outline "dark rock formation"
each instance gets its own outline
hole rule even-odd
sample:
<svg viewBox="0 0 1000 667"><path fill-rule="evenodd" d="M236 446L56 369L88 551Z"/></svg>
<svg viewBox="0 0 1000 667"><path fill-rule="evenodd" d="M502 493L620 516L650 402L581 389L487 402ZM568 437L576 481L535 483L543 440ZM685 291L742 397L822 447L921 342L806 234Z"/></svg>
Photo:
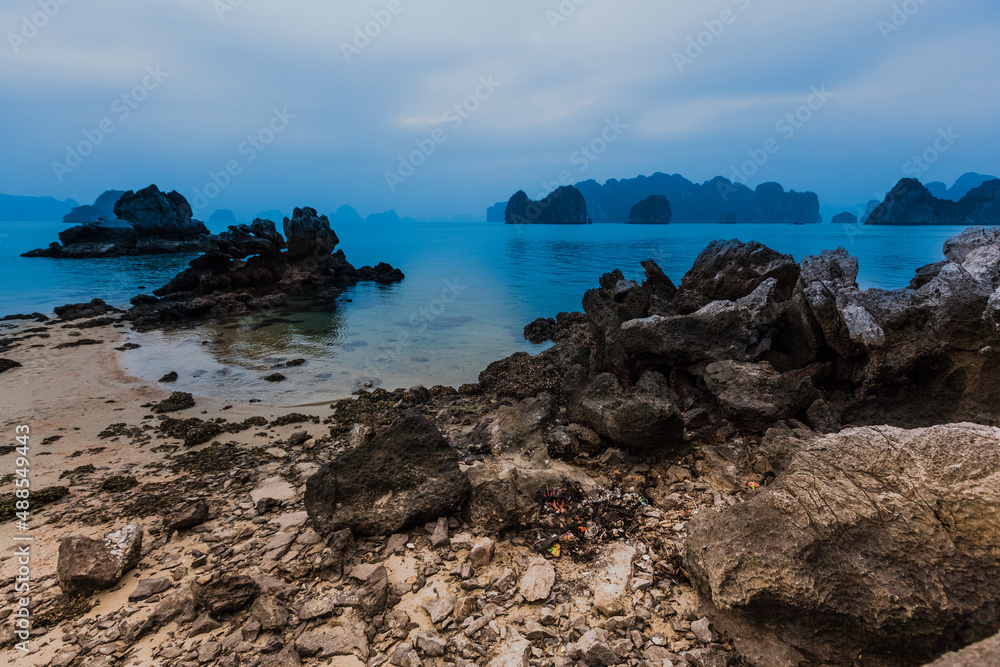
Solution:
<svg viewBox="0 0 1000 667"><path fill-rule="evenodd" d="M91 318L109 314L121 312L117 309L107 304L101 299L97 298L87 303L68 304L54 308L54 312L60 321L71 321L79 319Z"/></svg>
<svg viewBox="0 0 1000 667"><path fill-rule="evenodd" d="M125 192L117 190L108 190L101 194L97 199L93 205L86 205L77 207L63 217L63 222L71 224L78 224L90 222L95 222L102 218L106 218L113 219L115 216L114 212L115 206L118 201Z"/></svg>
<svg viewBox="0 0 1000 667"><path fill-rule="evenodd" d="M859 219L853 213L847 212L843 212L834 216L831 221L832 224L843 226L853 226L859 224Z"/></svg>
<svg viewBox="0 0 1000 667"><path fill-rule="evenodd" d="M6 372L6 371L22 367L21 363L8 359L0 358L0 373Z"/></svg>
<svg viewBox="0 0 1000 667"><path fill-rule="evenodd" d="M696 184L679 175L656 174L621 180L611 179L602 185L592 180L581 182L574 186L583 194L589 214L595 222L621 223L629 220L631 206L652 195L664 195L671 203L672 223L714 223L718 222L761 223L820 223L818 197L813 193L785 192L781 185L774 183L761 184L755 191L741 184L719 177L701 184Z"/></svg>
<svg viewBox="0 0 1000 667"><path fill-rule="evenodd" d="M342 205L337 210L330 218L333 224L360 224L365 222L365 219L360 215L356 209L351 206L346 205Z"/></svg>
<svg viewBox="0 0 1000 667"><path fill-rule="evenodd" d="M115 205L114 216L76 226L59 233L61 244L53 243L46 249L33 250L22 255L28 257L84 258L191 252L201 252L212 248L213 240L204 224L193 219L191 209L185 198L175 191L168 194L162 193L154 184L143 190L123 193Z"/></svg>
<svg viewBox="0 0 1000 667"><path fill-rule="evenodd" d="M911 288L899 290L859 289L857 260L842 249L803 259L801 263L756 243L714 242L701 254L677 290L654 262L645 262L646 280L641 284L625 279L620 270L603 275L598 288L588 291L583 300L584 313L531 323L525 333L533 341L553 340L556 345L534 357L522 353L492 364L480 377L480 391L522 399L544 391L560 399L572 419L600 434L606 444L643 451L653 448L676 449L682 442L723 441L737 434L761 436L776 420L797 419L825 432L849 425L888 424L910 428L965 421L1000 425L1000 253L1000 230L971 228L944 244L945 261L919 270ZM643 419L659 424L660 440L609 425L608 414L646 410ZM667 381L649 382L651 372Z"/></svg>
<svg viewBox="0 0 1000 667"><path fill-rule="evenodd" d="M713 241L699 254L691 270L684 276L675 301L676 310L683 314L691 313L714 301L725 300L734 301L749 295L770 277L775 279L777 292L789 296L799 278L799 267L792 256L779 253L756 242L743 243L737 240L726 241Z"/></svg>
<svg viewBox="0 0 1000 667"><path fill-rule="evenodd" d="M59 544L57 572L60 586L65 593L72 595L85 594L106 589L115 585L127 571L135 567L141 558L143 530L139 524L133 523L106 535L102 540L95 540L82 536L65 537Z"/></svg>
<svg viewBox="0 0 1000 667"><path fill-rule="evenodd" d="M507 202L499 202L487 208L487 222L505 222L505 213Z"/></svg>
<svg viewBox="0 0 1000 667"><path fill-rule="evenodd" d="M349 451L308 479L304 499L305 507L318 530L327 534L347 527L356 535L386 535L451 514L460 509L469 492L469 482L458 466L458 455L431 422L416 416L405 416L370 440Z"/></svg>
<svg viewBox="0 0 1000 667"><path fill-rule="evenodd" d="M334 297L344 288L363 280L373 280L382 283L398 282L404 277L402 272L384 263L374 267L353 268L341 250L334 252L338 239L326 218L310 208L296 208L292 217L283 220L287 243L271 221L258 219L251 224L231 227L217 237L212 237L213 248L190 262L189 267L151 295L139 295L132 300L133 306L128 315L136 329L143 330L175 325L189 320L247 313L256 310L269 310L283 305L289 296L321 295L328 299Z"/></svg>
<svg viewBox="0 0 1000 667"><path fill-rule="evenodd" d="M519 191L509 200L505 212L505 222L509 224L586 224L588 221L586 204L580 191L571 186L561 186L542 200L537 202L530 200L524 191Z"/></svg>
<svg viewBox="0 0 1000 667"><path fill-rule="evenodd" d="M652 195L637 204L630 210L628 222L632 224L667 224L671 223L672 211L670 203L666 197L662 195Z"/></svg>
<svg viewBox="0 0 1000 667"><path fill-rule="evenodd" d="M958 201L937 198L916 179L901 179L882 203L869 215L866 224L879 225L993 225L1000 224L1000 180L990 180L971 190Z"/></svg>
<svg viewBox="0 0 1000 667"><path fill-rule="evenodd" d="M849 429L837 435L784 436L780 447L794 452L773 483L743 503L719 512L703 511L690 524L684 566L713 609L714 623L739 639L736 645L753 664L848 664L860 654L873 662L878 658L908 658L917 665L939 653L962 632L974 639L986 637L997 630L1000 589L1000 556L993 547L1000 538L1000 517L990 509L1000 504L1000 456L995 428L961 424L908 431L889 427ZM772 635L799 653L792 661L771 652L767 639Z"/></svg>

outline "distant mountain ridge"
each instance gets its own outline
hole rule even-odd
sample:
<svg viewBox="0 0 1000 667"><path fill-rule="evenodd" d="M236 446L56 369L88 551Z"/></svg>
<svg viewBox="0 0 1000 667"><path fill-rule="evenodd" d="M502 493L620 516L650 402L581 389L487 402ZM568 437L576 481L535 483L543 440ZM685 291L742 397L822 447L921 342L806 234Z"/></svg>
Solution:
<svg viewBox="0 0 1000 667"><path fill-rule="evenodd" d="M697 184L678 174L669 175L659 172L652 175L620 180L612 178L602 185L591 179L574 185L584 196L588 216L596 223L628 223L633 207L652 196L661 195L667 198L671 211L671 223L821 223L818 197L814 192L786 191L779 183L763 183L754 190L720 176L701 184ZM487 209L487 220L493 222L503 222L506 203L499 203Z"/></svg>
<svg viewBox="0 0 1000 667"><path fill-rule="evenodd" d="M0 194L0 221L59 221L79 203L74 200L70 199L62 201L49 197L34 197Z"/></svg>
<svg viewBox="0 0 1000 667"><path fill-rule="evenodd" d="M958 201L936 197L919 180L908 178L899 181L886 198L867 218L867 225L1000 225L1000 179L989 180L971 190Z"/></svg>
<svg viewBox="0 0 1000 667"><path fill-rule="evenodd" d="M959 201L972 190L977 188L986 182L992 180L997 180L996 176L985 175L974 172L968 172L959 177L950 189L946 184L938 181L927 183L924 185L932 195L939 199L945 199L953 201Z"/></svg>

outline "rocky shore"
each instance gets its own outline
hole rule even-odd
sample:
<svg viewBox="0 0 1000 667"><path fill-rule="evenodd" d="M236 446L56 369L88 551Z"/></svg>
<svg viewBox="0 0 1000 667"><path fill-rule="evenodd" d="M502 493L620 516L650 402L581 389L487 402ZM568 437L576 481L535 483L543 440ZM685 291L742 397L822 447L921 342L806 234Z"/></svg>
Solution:
<svg viewBox="0 0 1000 667"><path fill-rule="evenodd" d="M524 335L554 345L535 357L520 353L490 365L473 385L359 392L356 398L292 410L194 397L125 376L116 356L135 353L128 326L141 311L119 314L97 302L0 324L0 389L9 400L6 432L25 422L32 427L33 653L20 655L9 623L0 633L5 658L26 665L467 665L557 667L596 665L723 667L741 665L984 665L1000 661L995 634L1000 628L1000 457L999 372L1000 234L972 227L945 244L943 262L918 269L910 288L893 291L857 288L857 261L842 249L797 261L758 244L733 241L709 244L678 287L650 260L641 285L613 271L583 297L583 311L530 323ZM335 241L307 208L285 223L287 255L332 257ZM228 254L223 270L194 265L164 293L203 299L223 276L250 276L255 269ZM262 224L229 242L267 258L279 244L271 228ZM14 602L17 565L10 549L0 555L0 590ZM0 538L13 545L13 494L0 497Z"/></svg>

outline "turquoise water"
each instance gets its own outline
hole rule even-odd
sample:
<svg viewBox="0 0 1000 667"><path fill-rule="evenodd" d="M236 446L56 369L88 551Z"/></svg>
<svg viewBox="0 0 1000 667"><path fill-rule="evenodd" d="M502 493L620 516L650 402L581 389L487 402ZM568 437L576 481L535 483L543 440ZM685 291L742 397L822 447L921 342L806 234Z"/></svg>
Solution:
<svg viewBox="0 0 1000 667"><path fill-rule="evenodd" d="M642 278L639 262L652 256L677 283L701 250L713 239L756 240L797 258L842 245L861 260L861 287L905 287L918 266L940 260L942 243L962 230L955 227L843 227L831 225L666 225L513 226L488 223L419 223L387 226L342 225L335 228L348 259L357 266L386 261L407 273L403 283L383 287L364 283L348 290L335 304L312 311L298 311L271 322L260 316L185 331L130 335L143 348L124 354L129 371L153 381L172 369L181 374L177 389L241 400L259 398L278 404L305 404L346 395L365 379L385 387L471 383L488 363L519 350L538 350L522 338L522 327L535 318L581 308L582 296L604 272L619 268L629 277ZM102 260L59 260L19 258L22 251L47 245L64 226L60 223L0 223L0 314L50 310L57 305L100 297L120 307L143 286L154 290L185 266L190 257L167 256ZM307 358L306 365L281 372L289 379L277 385L261 379L285 360Z"/></svg>

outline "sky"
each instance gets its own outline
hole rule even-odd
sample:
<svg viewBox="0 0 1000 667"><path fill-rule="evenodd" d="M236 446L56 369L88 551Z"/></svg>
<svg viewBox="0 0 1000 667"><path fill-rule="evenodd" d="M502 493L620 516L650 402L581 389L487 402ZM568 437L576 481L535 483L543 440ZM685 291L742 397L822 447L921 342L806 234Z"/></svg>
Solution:
<svg viewBox="0 0 1000 667"><path fill-rule="evenodd" d="M751 186L774 180L791 189L816 191L825 207L852 209L884 192L903 176L950 183L967 170L1000 175L1000 4L993 0L615 0L387 0L343 2L324 0L173 0L169 3L108 0L6 0L0 7L0 192L90 202L105 189L138 189L151 183L186 195L202 219L218 208L233 208L239 217L309 205L327 213L346 203L366 214L390 209L415 217L485 215L485 208L521 189L535 197L564 182L626 178L663 170L701 182L720 174Z"/></svg>

